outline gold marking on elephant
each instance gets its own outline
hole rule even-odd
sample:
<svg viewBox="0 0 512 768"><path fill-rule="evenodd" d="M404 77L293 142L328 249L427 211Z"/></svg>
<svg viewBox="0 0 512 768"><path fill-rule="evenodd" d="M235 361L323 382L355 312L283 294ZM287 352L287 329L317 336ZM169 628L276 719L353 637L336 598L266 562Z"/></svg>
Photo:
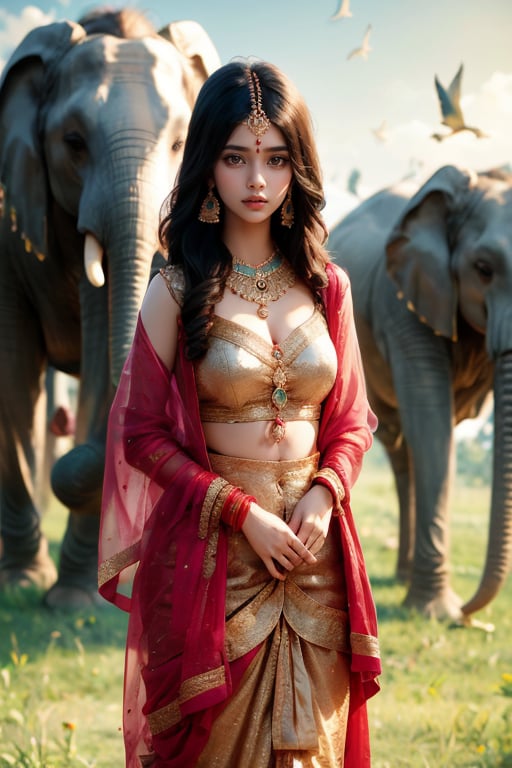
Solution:
<svg viewBox="0 0 512 768"><path fill-rule="evenodd" d="M105 83L101 83L98 87L96 91L96 102L106 104L108 99L109 93L109 86Z"/></svg>
<svg viewBox="0 0 512 768"><path fill-rule="evenodd" d="M16 232L17 230L17 216L16 211L14 207L10 207L10 212L11 232Z"/></svg>

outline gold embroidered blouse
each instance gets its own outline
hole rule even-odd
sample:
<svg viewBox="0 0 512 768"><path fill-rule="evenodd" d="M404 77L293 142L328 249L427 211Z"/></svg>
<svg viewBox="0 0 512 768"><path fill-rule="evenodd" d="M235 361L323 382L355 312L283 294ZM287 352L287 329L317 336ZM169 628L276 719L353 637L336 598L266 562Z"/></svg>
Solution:
<svg viewBox="0 0 512 768"><path fill-rule="evenodd" d="M209 335L209 347L204 357L195 364L201 418L203 422L244 422L274 419L277 409L284 420L318 420L322 403L334 383L337 363L335 350L329 335L324 317L317 308L310 318L293 330L279 346L270 344L255 332L219 316L215 316Z"/></svg>

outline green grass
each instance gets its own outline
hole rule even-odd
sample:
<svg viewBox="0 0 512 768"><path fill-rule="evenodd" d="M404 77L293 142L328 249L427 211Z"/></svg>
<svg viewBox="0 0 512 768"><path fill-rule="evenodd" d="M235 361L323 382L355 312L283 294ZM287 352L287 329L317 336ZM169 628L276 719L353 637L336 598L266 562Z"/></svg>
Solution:
<svg viewBox="0 0 512 768"><path fill-rule="evenodd" d="M383 665L382 691L368 703L374 768L512 767L512 579L498 597L478 618L496 625L492 635L475 629L455 629L446 624L428 621L400 606L406 590L394 580L397 534L397 511L392 479L377 445L371 452L353 494L353 505L377 604ZM0 768L11 766L18 768L124 768L121 728L121 700L126 614L108 606L70 614L51 613L40 606L40 594L29 592L0 596ZM454 491L451 525L453 586L464 599L471 597L479 582L487 535L489 488L466 488L459 484ZM63 509L56 505L43 520L55 555L64 524Z"/></svg>
<svg viewBox="0 0 512 768"><path fill-rule="evenodd" d="M383 659L382 690L369 704L373 768L434 768L462 766L466 768L512 766L512 582L510 578L496 600L476 617L495 626L493 634L475 629L454 628L447 624L427 620L401 606L406 589L394 579L397 551L397 508L392 477L386 466L372 458L381 454L377 445L369 456L360 479L354 490L352 500L378 611L381 649ZM463 599L469 599L479 584L487 539L490 497L489 488L466 488L459 481L454 489L450 525L452 548L452 585Z"/></svg>
<svg viewBox="0 0 512 768"><path fill-rule="evenodd" d="M123 768L124 752L121 729L121 697L127 615L106 603L104 607L70 613L52 612L42 607L40 592L29 590L0 596L0 768L74 768L82 765L91 768ZM65 512L57 503L44 519L44 526L51 543L51 552L57 552L65 522Z"/></svg>

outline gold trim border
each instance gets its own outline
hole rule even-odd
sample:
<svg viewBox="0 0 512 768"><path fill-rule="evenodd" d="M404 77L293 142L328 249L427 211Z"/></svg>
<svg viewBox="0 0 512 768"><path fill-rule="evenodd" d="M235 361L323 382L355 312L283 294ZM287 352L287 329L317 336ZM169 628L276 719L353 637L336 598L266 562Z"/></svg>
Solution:
<svg viewBox="0 0 512 768"><path fill-rule="evenodd" d="M136 562L138 558L137 555L139 544L135 543L126 549L117 553L100 564L98 570L98 586L100 587L107 582L119 574L125 568Z"/></svg>
<svg viewBox="0 0 512 768"><path fill-rule="evenodd" d="M146 715L147 721L152 735L156 735L178 723L182 719L180 705L200 694L225 684L226 679L224 667L218 667L190 678L182 684L178 698L173 700L168 704Z"/></svg>
<svg viewBox="0 0 512 768"><path fill-rule="evenodd" d="M377 638L373 636L365 635L358 633L350 633L350 643L352 652L359 655L380 658L380 653L379 642Z"/></svg>

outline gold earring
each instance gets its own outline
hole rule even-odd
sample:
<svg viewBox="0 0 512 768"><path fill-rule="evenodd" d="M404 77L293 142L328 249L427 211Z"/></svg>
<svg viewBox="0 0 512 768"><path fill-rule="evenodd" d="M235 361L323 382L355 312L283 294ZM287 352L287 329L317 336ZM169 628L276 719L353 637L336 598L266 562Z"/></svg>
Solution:
<svg viewBox="0 0 512 768"><path fill-rule="evenodd" d="M281 211L281 224L287 228L291 228L294 222L294 210L291 193L291 188L289 188L285 201L283 203Z"/></svg>
<svg viewBox="0 0 512 768"><path fill-rule="evenodd" d="M201 206L198 217L199 221L210 224L215 224L220 222L220 205L219 201L213 193L214 183L210 180L209 185L208 193Z"/></svg>

